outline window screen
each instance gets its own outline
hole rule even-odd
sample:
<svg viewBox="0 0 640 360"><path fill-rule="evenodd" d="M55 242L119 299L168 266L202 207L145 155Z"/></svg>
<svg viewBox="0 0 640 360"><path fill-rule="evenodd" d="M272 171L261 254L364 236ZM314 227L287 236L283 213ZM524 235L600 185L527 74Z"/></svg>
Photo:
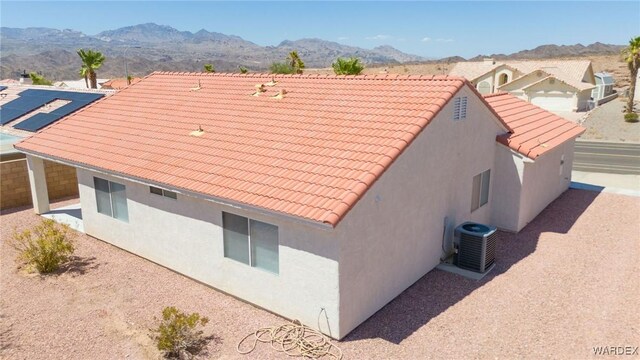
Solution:
<svg viewBox="0 0 640 360"><path fill-rule="evenodd" d="M227 213L223 213L223 228L224 256L249 265L250 264L249 255L248 222L247 218Z"/></svg>
<svg viewBox="0 0 640 360"><path fill-rule="evenodd" d="M94 185L96 196L97 209L98 213L104 214L126 222L128 222L128 213L126 191L125 185L105 180L100 178L94 177Z"/></svg>
<svg viewBox="0 0 640 360"><path fill-rule="evenodd" d="M102 214L112 216L111 200L110 197L109 182L106 180L94 177L94 186L96 195L97 211Z"/></svg>
<svg viewBox="0 0 640 360"><path fill-rule="evenodd" d="M484 205L488 203L489 199L490 183L490 170L486 170L486 171L473 177L472 190L471 211L473 211Z"/></svg>
<svg viewBox="0 0 640 360"><path fill-rule="evenodd" d="M270 224L255 220L250 220L245 217L223 212L223 230L224 256L246 264L255 267L278 274L279 272L279 248L278 227Z"/></svg>
<svg viewBox="0 0 640 360"><path fill-rule="evenodd" d="M252 266L254 266L277 274L279 269L278 238L278 229L276 226L254 220L250 220L250 228L251 232L250 237L252 262Z"/></svg>

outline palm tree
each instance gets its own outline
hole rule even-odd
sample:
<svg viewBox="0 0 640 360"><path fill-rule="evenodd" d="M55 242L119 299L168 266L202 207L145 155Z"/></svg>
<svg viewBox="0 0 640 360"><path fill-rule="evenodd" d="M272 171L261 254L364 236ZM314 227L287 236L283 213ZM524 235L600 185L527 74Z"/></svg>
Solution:
<svg viewBox="0 0 640 360"><path fill-rule="evenodd" d="M97 75L95 71L96 70L101 67L105 59L104 55L98 51L79 49L77 52L83 63L80 71L81 75L84 75L86 80L88 78L90 82L90 87L97 90Z"/></svg>
<svg viewBox="0 0 640 360"><path fill-rule="evenodd" d="M80 70L80 75L84 78L85 82L87 88L89 88L88 72L86 67L83 65Z"/></svg>
<svg viewBox="0 0 640 360"><path fill-rule="evenodd" d="M352 57L348 59L345 59L338 57L336 62L332 63L332 66L336 75L358 75L364 70L364 65L360 63L360 61L358 58Z"/></svg>
<svg viewBox="0 0 640 360"><path fill-rule="evenodd" d="M295 69L296 74L302 74L305 67L304 63L299 56L297 52L298 51L293 50L295 51L290 52L287 59L291 68Z"/></svg>
<svg viewBox="0 0 640 360"><path fill-rule="evenodd" d="M630 39L628 47L623 50L623 57L626 62L630 72L630 82L628 100L626 108L627 113L634 113L634 99L636 84L638 73L640 66L640 36Z"/></svg>

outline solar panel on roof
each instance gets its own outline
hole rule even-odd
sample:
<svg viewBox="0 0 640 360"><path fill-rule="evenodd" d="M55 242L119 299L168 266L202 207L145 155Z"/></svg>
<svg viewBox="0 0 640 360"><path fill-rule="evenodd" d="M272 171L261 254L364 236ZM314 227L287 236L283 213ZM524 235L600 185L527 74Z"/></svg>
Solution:
<svg viewBox="0 0 640 360"><path fill-rule="evenodd" d="M23 115L25 111L14 109L7 108L3 108L1 109L0 110L0 125L4 125L9 122Z"/></svg>
<svg viewBox="0 0 640 360"><path fill-rule="evenodd" d="M46 104L39 99L27 98L18 98L4 105L0 110L0 125L4 125Z"/></svg>
<svg viewBox="0 0 640 360"><path fill-rule="evenodd" d="M52 114L56 114L57 118L52 121L54 121L75 111L104 96L104 94L96 93L88 93L61 91L55 90L27 89L19 94L19 98L5 104L0 109L0 124L4 125L14 120L51 102L58 99L71 101L72 102L52 111ZM33 129L35 125L40 123L36 121L32 123L28 122L26 126ZM35 131L44 126L50 123L48 123L32 130L23 129L29 131ZM17 124L14 128L22 129ZM36 119L45 119L42 116Z"/></svg>
<svg viewBox="0 0 640 360"><path fill-rule="evenodd" d="M62 117L61 115L52 113L39 113L15 125L14 128L27 131L34 132L56 121Z"/></svg>
<svg viewBox="0 0 640 360"><path fill-rule="evenodd" d="M64 116L81 108L87 105L88 103L89 102L79 101L73 101L69 103L60 107L60 108L53 110L51 113L57 114L61 116Z"/></svg>

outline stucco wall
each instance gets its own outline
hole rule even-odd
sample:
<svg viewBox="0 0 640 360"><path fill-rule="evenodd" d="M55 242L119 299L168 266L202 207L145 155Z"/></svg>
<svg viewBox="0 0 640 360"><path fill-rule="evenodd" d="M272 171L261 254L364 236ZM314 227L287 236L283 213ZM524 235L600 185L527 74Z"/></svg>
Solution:
<svg viewBox="0 0 640 360"><path fill-rule="evenodd" d="M260 214L180 194L176 200L149 193L149 186L79 169L78 175L84 226L86 233L252 303L289 318L297 318L309 325L316 326L321 308L326 308L332 337L339 331L338 282L338 246L332 230L321 229L282 217ZM224 257L222 223L222 210L279 226L279 274L270 273ZM97 213L95 193L93 187L93 176L124 184L126 188L129 219L128 223ZM324 331L329 333L326 319L323 314L320 323Z"/></svg>
<svg viewBox="0 0 640 360"><path fill-rule="evenodd" d="M31 205L32 201L25 155L21 155L20 157L7 160L0 161L0 209L6 209L21 206ZM75 168L50 161L44 161L48 194L49 200L55 200L66 197L77 196L78 192L76 173Z"/></svg>
<svg viewBox="0 0 640 360"><path fill-rule="evenodd" d="M589 102L591 98L591 90L583 90L577 94L577 111L587 111L589 106Z"/></svg>
<svg viewBox="0 0 640 360"><path fill-rule="evenodd" d="M519 231L523 228L538 215L541 211L561 194L568 189L571 181L571 172L573 163L574 145L575 140L571 140L536 159L534 163L524 163L524 172L519 215L519 219L517 231ZM560 173L561 159L564 154L564 164Z"/></svg>
<svg viewBox="0 0 640 360"><path fill-rule="evenodd" d="M340 337L344 336L428 272L440 263L444 218L448 218L448 233L450 237L455 226L466 220L471 220L485 223L490 220L492 201L470 214L473 176L492 168L491 181L495 179L494 158L497 145L494 136L504 132L495 121L493 115L467 87L460 90L459 95L468 96L468 119L460 121L452 121L452 102L450 102L367 192L336 228L340 245L340 312L341 316Z"/></svg>
<svg viewBox="0 0 640 360"><path fill-rule="evenodd" d="M495 166L495 173L493 187L491 224L503 230L512 231L517 231L519 222L520 210L520 198L521 194L524 169L524 157L508 148L499 144L496 151Z"/></svg>

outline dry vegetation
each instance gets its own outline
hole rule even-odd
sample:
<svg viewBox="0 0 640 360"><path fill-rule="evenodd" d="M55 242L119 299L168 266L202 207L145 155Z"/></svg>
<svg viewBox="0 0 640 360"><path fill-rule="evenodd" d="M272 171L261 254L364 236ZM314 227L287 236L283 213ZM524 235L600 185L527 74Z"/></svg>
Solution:
<svg viewBox="0 0 640 360"><path fill-rule="evenodd" d="M393 74L416 75L438 75L447 74L453 67L456 63L436 62L429 62L427 63L400 65L378 66L368 67L362 72L365 74L382 74L386 73ZM619 55L596 55L586 57L587 59L592 61L594 72L607 72L613 74L617 88L622 88L629 85L629 73L624 62ZM309 69L305 70L305 74L333 74L333 69L329 68L322 69ZM560 57L552 60L584 60L584 57Z"/></svg>

